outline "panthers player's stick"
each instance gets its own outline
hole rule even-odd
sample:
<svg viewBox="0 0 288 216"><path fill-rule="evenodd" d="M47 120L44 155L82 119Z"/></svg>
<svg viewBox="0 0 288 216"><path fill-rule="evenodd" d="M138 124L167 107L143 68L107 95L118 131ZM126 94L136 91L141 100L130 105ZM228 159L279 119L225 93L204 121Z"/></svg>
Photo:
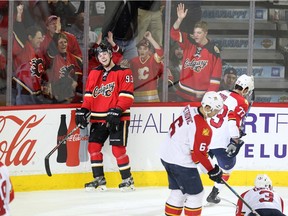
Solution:
<svg viewBox="0 0 288 216"><path fill-rule="evenodd" d="M232 193L234 193L234 195L235 195L249 208L251 212L255 214L257 216L261 216L245 201L230 185L222 178L223 183L229 188Z"/></svg>
<svg viewBox="0 0 288 216"><path fill-rule="evenodd" d="M49 159L52 154L66 141L67 141L68 138L81 126L79 125L77 125L74 129L65 136L61 142L60 142L46 155L45 160L45 168L47 175L51 177L52 175L50 168Z"/></svg>

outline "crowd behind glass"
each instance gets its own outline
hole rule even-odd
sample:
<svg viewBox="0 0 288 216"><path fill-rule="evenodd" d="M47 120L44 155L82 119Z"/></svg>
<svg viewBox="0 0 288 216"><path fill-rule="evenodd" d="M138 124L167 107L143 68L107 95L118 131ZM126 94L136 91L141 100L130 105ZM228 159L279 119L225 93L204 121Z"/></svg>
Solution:
<svg viewBox="0 0 288 216"><path fill-rule="evenodd" d="M177 7L181 1L171 1L170 24L165 20L167 1L90 1L89 14L85 13L85 1L53 0L49 1L16 1L12 3L8 1L0 1L0 106L7 105L7 95L11 96L10 105L55 104L80 103L85 89L85 80L91 70L99 65L94 51L102 42L111 48L114 61L124 67L129 67L133 70L135 102L159 102L200 101L204 93L208 90L216 90L231 89L237 77L235 69L221 60L221 50L209 40L208 29L209 23L201 20L202 12L201 7L202 1L183 1L188 12L185 17L178 23ZM206 45L209 54L213 53L213 61L209 56L209 65L213 64L208 75L198 78L196 72L190 80L187 68L196 71L206 66L204 61L196 61L202 55L206 55L203 49ZM182 35L195 45L195 53L189 53L193 47L180 46L177 42L183 40L177 36L179 28ZM169 44L169 54L165 54L165 28L171 34ZM7 76L8 68L7 59L12 56L12 76ZM13 19L13 38L8 38L9 23ZM85 26L85 19L89 19L89 34L84 34ZM189 54L194 56L195 61L182 61ZM9 16L9 8L13 6L13 17ZM163 100L163 94L168 94L167 101ZM10 53L8 52L10 43L12 48ZM198 86L193 86L194 79ZM168 90L163 92L163 85ZM86 52L88 59L83 58ZM213 48L208 49L206 43ZM203 42L204 46L199 46ZM85 35L88 37L85 41Z"/></svg>

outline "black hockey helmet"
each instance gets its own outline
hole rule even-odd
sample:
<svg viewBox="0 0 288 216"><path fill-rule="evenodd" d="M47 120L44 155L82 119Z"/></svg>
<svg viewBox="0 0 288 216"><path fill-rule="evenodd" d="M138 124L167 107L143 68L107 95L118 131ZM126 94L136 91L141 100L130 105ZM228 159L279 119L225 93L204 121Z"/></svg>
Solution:
<svg viewBox="0 0 288 216"><path fill-rule="evenodd" d="M106 45L102 43L100 44L99 45L95 50L95 57L98 58L98 55L103 52L108 52L110 55L112 53L111 49Z"/></svg>

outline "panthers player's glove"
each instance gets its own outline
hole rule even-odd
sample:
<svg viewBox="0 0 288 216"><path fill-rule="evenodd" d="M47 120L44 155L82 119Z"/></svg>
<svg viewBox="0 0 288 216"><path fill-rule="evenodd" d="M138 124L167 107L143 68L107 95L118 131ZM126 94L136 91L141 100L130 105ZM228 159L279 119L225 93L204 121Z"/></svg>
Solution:
<svg viewBox="0 0 288 216"><path fill-rule="evenodd" d="M120 121L121 123L120 119L122 112L122 110L118 108L112 108L110 109L109 109L107 114L106 121L106 127L108 128L110 132L114 132L119 131Z"/></svg>
<svg viewBox="0 0 288 216"><path fill-rule="evenodd" d="M212 170L211 169L208 173L209 177L212 181L219 183L222 183L222 176L223 172L216 163L215 166Z"/></svg>
<svg viewBox="0 0 288 216"><path fill-rule="evenodd" d="M76 109L75 119L76 125L79 125L81 129L84 129L89 123L88 119L90 115L90 111L89 110L85 108L80 108L82 109Z"/></svg>
<svg viewBox="0 0 288 216"><path fill-rule="evenodd" d="M239 153L240 149L244 143L244 141L239 139L238 144L231 138L230 141L229 145L227 147L226 152L228 157L234 157Z"/></svg>
<svg viewBox="0 0 288 216"><path fill-rule="evenodd" d="M239 132L240 135L239 138L243 138L242 137L247 135L244 130L244 127L240 127Z"/></svg>

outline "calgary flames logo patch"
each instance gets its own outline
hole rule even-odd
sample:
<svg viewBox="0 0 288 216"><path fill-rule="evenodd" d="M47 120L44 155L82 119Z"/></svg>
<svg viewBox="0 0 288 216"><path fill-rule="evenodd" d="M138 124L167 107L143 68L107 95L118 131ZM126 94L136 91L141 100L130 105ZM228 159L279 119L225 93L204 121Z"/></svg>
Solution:
<svg viewBox="0 0 288 216"><path fill-rule="evenodd" d="M208 128L203 128L202 135L205 136L209 136L210 132Z"/></svg>
<svg viewBox="0 0 288 216"><path fill-rule="evenodd" d="M208 65L208 61L206 60L200 60L192 59L191 61L188 59L186 59L184 63L184 69L189 68L195 72L199 73L200 72L201 72L203 68L204 68Z"/></svg>
<svg viewBox="0 0 288 216"><path fill-rule="evenodd" d="M108 83L107 85L103 85L103 83L100 87L96 86L93 92L93 97L95 98L100 95L103 95L105 97L110 97L115 87L115 82L111 82L113 83Z"/></svg>

